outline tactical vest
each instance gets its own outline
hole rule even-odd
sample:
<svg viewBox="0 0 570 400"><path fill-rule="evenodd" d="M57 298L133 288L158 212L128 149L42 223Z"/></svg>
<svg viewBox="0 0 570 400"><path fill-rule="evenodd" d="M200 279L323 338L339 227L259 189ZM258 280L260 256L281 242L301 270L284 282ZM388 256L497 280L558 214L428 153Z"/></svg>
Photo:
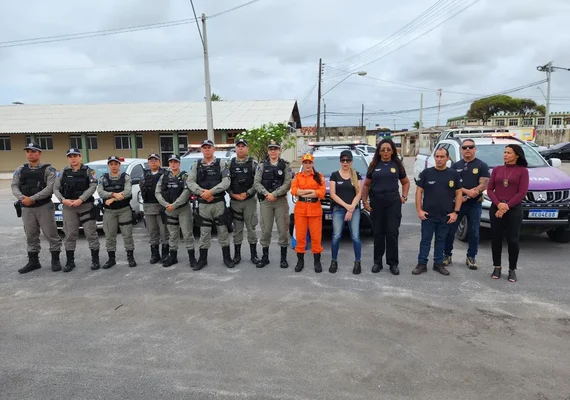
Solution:
<svg viewBox="0 0 570 400"><path fill-rule="evenodd" d="M175 202L182 193L184 189L185 183L186 171L180 171L180 172L176 177L170 172L164 175L161 184L161 193L165 201L171 204Z"/></svg>
<svg viewBox="0 0 570 400"><path fill-rule="evenodd" d="M90 180L87 166L82 165L80 169L76 171L71 168L65 168L62 173L61 184L61 192L64 199L73 200L79 199L82 194L90 187ZM84 202L93 202L94 200L93 196L92 196Z"/></svg>
<svg viewBox="0 0 570 400"><path fill-rule="evenodd" d="M230 165L231 189L234 194L239 194L247 192L253 185L255 172L253 166L253 160L250 156L245 163L237 163L236 158L233 158Z"/></svg>
<svg viewBox="0 0 570 400"><path fill-rule="evenodd" d="M29 197L34 195L46 188L47 184L45 177L46 168L50 167L50 164L43 165L39 168L33 169L26 163L20 171L19 180L19 189L23 195ZM38 201L27 207L38 207L47 204L51 202L51 197L49 196L46 198Z"/></svg>
<svg viewBox="0 0 570 400"><path fill-rule="evenodd" d="M146 169L143 176L140 186L141 196L145 204L157 204L158 200L156 199L155 192L156 186L160 177L164 175L165 171L162 167L156 174L152 174L151 169Z"/></svg>
<svg viewBox="0 0 570 400"><path fill-rule="evenodd" d="M214 163L207 166L203 164L202 159L200 159L197 164L197 184L203 189L209 190L219 184L222 180L220 160L216 159ZM215 199L213 202L217 202L223 200L226 192L224 192L214 195ZM198 200L201 201L200 197Z"/></svg>
<svg viewBox="0 0 570 400"><path fill-rule="evenodd" d="M103 189L108 192L119 193L123 192L125 188L126 178L125 180L126 173L122 172L118 180L111 180L109 173L105 173L103 177ZM128 197L120 201L116 200L109 206L104 203L104 208L113 209L119 209L130 206L130 201L132 197Z"/></svg>
<svg viewBox="0 0 570 400"><path fill-rule="evenodd" d="M287 166L286 162L282 159L280 159L276 165L272 165L269 160L265 160L262 166L263 170L261 183L266 190L271 193L284 184L285 178L285 170ZM265 199L265 196L261 194L258 194L258 198L261 200Z"/></svg>

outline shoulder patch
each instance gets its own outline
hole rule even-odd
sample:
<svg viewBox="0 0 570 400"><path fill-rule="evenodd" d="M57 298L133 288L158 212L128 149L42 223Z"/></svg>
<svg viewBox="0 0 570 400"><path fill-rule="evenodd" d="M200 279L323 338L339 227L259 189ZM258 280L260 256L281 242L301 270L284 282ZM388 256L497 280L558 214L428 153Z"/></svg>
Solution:
<svg viewBox="0 0 570 400"><path fill-rule="evenodd" d="M53 173L56 173L57 172L55 168L53 167L48 167L48 170Z"/></svg>

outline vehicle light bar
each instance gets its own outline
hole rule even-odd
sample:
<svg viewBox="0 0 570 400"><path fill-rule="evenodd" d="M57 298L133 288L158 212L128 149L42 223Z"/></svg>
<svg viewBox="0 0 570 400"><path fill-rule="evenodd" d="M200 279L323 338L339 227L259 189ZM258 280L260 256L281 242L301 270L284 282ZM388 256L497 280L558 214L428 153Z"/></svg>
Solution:
<svg viewBox="0 0 570 400"><path fill-rule="evenodd" d="M337 146L358 145L363 144L362 141L358 140L356 141L337 141L313 142L309 142L308 145L313 147L326 146L328 147Z"/></svg>
<svg viewBox="0 0 570 400"><path fill-rule="evenodd" d="M217 144L216 143L215 148L224 149L233 149L235 148L235 144ZM188 148L198 149L201 148L201 144L192 144L188 145Z"/></svg>

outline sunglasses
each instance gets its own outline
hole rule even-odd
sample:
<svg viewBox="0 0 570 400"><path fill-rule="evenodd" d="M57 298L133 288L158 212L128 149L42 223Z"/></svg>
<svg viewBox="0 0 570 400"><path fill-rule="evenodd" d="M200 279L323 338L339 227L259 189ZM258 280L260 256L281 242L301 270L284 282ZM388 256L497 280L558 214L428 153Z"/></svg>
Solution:
<svg viewBox="0 0 570 400"><path fill-rule="evenodd" d="M473 145L468 145L466 146L462 146L463 151L464 150L469 150L467 149L471 150L475 148L475 146Z"/></svg>
<svg viewBox="0 0 570 400"><path fill-rule="evenodd" d="M343 163L349 163L353 161L350 159L341 159L340 162Z"/></svg>
<svg viewBox="0 0 570 400"><path fill-rule="evenodd" d="M392 149L390 148L384 148L380 149L380 152L389 153L387 152L392 152Z"/></svg>

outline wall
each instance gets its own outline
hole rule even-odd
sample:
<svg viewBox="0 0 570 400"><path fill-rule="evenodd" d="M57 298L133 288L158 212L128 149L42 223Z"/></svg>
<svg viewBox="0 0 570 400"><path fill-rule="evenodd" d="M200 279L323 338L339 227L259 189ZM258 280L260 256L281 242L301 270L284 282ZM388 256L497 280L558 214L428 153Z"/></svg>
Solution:
<svg viewBox="0 0 570 400"><path fill-rule="evenodd" d="M539 145L544 146L548 146L563 142L567 142L570 141L570 129L556 129L554 130L537 130L536 138L535 142Z"/></svg>

